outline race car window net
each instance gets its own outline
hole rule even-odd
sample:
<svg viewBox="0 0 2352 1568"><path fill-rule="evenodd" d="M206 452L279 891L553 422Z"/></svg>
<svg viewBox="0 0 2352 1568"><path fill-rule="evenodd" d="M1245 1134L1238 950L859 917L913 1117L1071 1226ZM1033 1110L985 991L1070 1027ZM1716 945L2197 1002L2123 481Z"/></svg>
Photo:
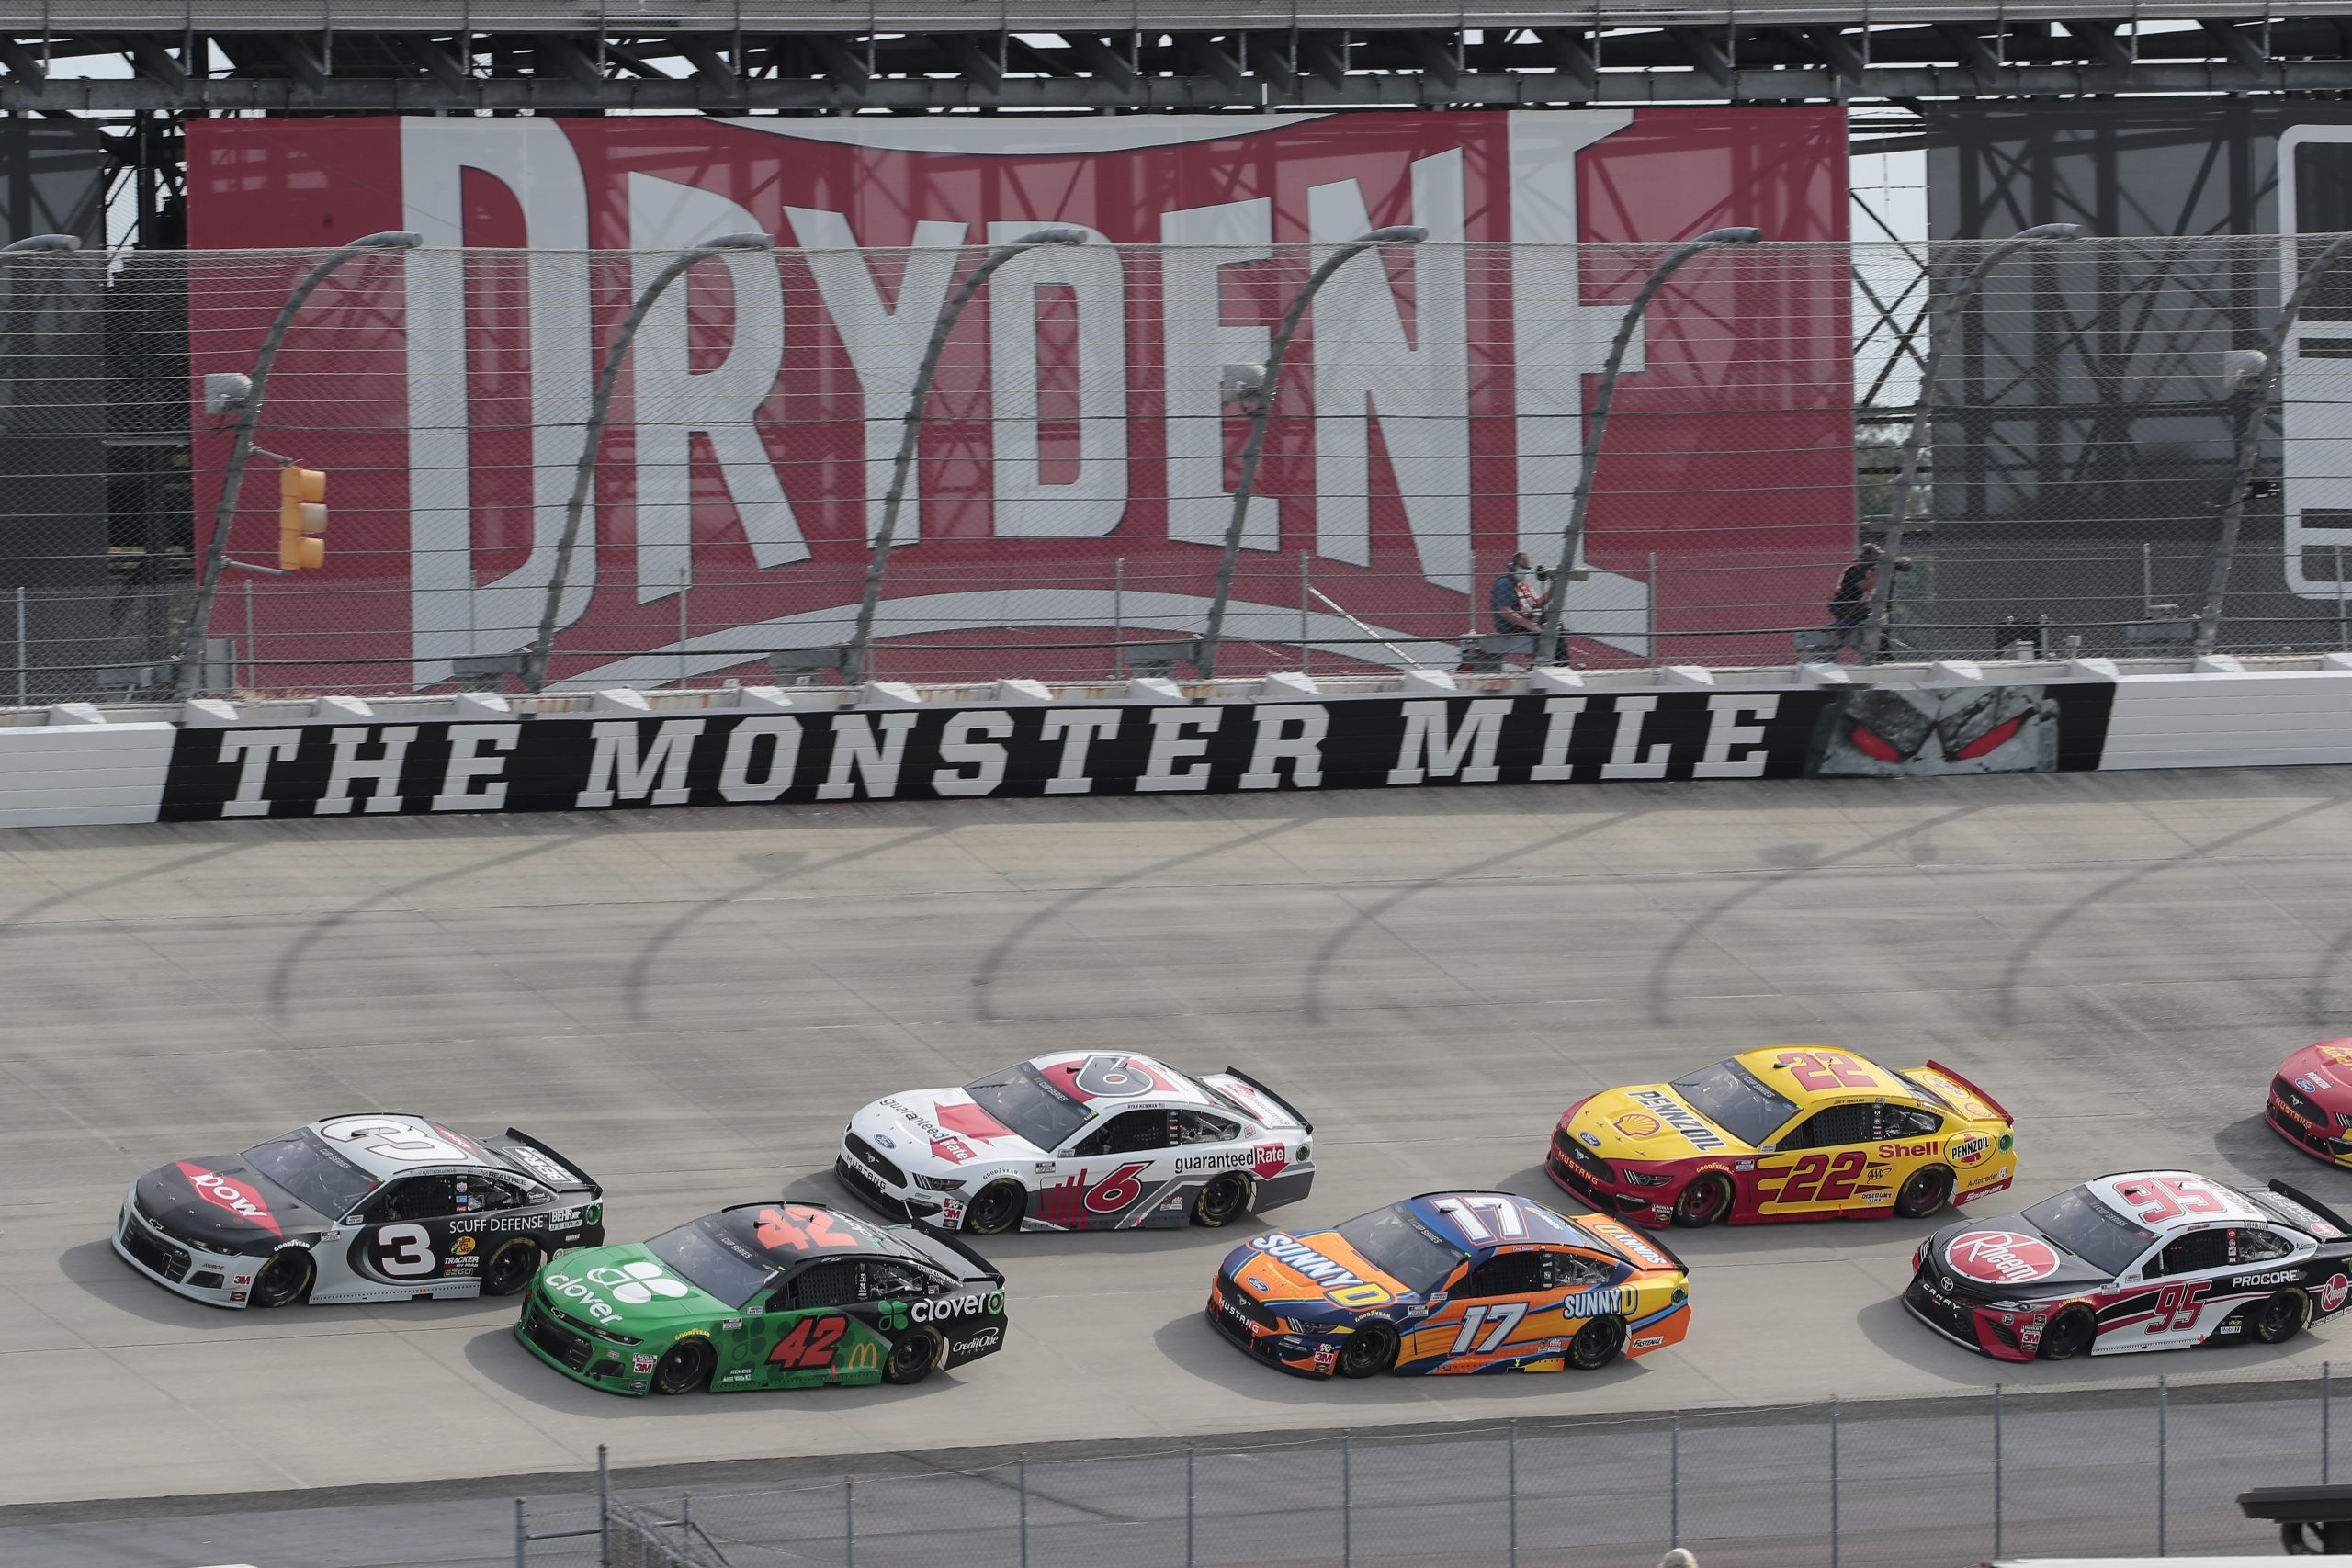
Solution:
<svg viewBox="0 0 2352 1568"><path fill-rule="evenodd" d="M2086 1186L2078 1186L2025 1210L2024 1216L2047 1239L2112 1277L2121 1275L2145 1250L2156 1234L2133 1223L2098 1200Z"/></svg>
<svg viewBox="0 0 2352 1568"><path fill-rule="evenodd" d="M726 1216L705 1216L656 1237L646 1244L649 1250L673 1271L700 1290L739 1310L746 1307L775 1272L772 1264L745 1256L741 1242L723 1233Z"/></svg>
<svg viewBox="0 0 2352 1568"><path fill-rule="evenodd" d="M307 1131L302 1129L245 1150L241 1158L261 1176L292 1194L302 1205L332 1218L341 1219L381 1184Z"/></svg>
<svg viewBox="0 0 2352 1568"><path fill-rule="evenodd" d="M965 1090L981 1108L1037 1148L1054 1151L1072 1134L1093 1118L1090 1109L1052 1087L1035 1068L1024 1063L967 1086Z"/></svg>
<svg viewBox="0 0 2352 1568"><path fill-rule="evenodd" d="M1670 1087L1693 1109L1737 1139L1752 1145L1766 1142L1796 1113L1796 1105L1752 1075L1736 1060L1725 1060L1672 1082Z"/></svg>
<svg viewBox="0 0 2352 1568"><path fill-rule="evenodd" d="M1401 1207L1394 1207L1353 1219L1338 1227L1338 1234L1367 1261L1413 1292L1425 1294L1439 1288L1466 1255L1449 1245Z"/></svg>

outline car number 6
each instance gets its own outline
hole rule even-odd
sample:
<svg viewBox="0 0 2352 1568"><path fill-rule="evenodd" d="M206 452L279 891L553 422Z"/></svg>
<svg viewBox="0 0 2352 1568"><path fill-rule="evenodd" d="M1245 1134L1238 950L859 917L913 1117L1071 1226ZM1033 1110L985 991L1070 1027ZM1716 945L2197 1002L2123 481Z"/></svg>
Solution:
<svg viewBox="0 0 2352 1568"><path fill-rule="evenodd" d="M397 1278L414 1278L434 1272L438 1266L427 1230L415 1224L397 1224L382 1226L377 1233L375 1243L377 1267L386 1275Z"/></svg>

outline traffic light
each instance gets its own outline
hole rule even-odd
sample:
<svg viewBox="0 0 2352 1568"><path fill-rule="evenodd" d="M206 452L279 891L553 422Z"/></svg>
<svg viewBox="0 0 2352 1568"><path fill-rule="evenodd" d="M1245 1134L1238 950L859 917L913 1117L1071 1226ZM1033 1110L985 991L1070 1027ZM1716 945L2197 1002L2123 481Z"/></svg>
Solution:
<svg viewBox="0 0 2352 1568"><path fill-rule="evenodd" d="M324 557L322 535L327 525L327 510L323 503L327 476L322 472L288 464L281 474L281 569L286 571L322 568Z"/></svg>

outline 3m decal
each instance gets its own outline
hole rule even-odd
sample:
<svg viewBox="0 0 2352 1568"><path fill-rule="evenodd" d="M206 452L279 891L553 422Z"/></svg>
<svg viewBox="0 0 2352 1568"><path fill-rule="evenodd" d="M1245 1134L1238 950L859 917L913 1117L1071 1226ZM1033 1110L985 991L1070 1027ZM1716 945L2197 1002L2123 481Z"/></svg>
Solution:
<svg viewBox="0 0 2352 1568"><path fill-rule="evenodd" d="M2055 1248L2040 1237L2006 1230L1972 1231L1955 1238L1946 1248L1947 1266L1951 1272L1973 1280L2013 1286L2049 1277L2058 1271L2061 1260Z"/></svg>
<svg viewBox="0 0 2352 1568"><path fill-rule="evenodd" d="M176 1164L197 1195L238 1216L242 1220L275 1235L283 1235L281 1224L269 1209L267 1201L257 1190L232 1179L185 1161Z"/></svg>
<svg viewBox="0 0 2352 1568"><path fill-rule="evenodd" d="M1385 1288L1364 1280L1306 1243L1283 1233L1272 1233L1255 1238L1248 1245L1304 1276L1335 1303L1358 1308L1367 1308L1394 1303L1395 1295Z"/></svg>
<svg viewBox="0 0 2352 1568"><path fill-rule="evenodd" d="M802 1319L773 1348L767 1359L769 1364L794 1371L808 1371L831 1365L835 1349L848 1328L848 1319L838 1314L825 1316Z"/></svg>
<svg viewBox="0 0 2352 1568"><path fill-rule="evenodd" d="M1627 1096L1652 1111L1667 1126L1671 1128L1701 1152L1710 1152L1728 1148L1728 1143L1698 1115L1662 1091L1652 1089L1634 1089Z"/></svg>

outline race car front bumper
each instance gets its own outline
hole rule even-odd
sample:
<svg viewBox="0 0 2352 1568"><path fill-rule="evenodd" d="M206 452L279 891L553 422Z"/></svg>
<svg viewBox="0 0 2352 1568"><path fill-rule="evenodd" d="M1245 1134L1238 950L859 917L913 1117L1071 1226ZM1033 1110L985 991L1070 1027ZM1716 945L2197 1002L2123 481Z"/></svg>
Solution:
<svg viewBox="0 0 2352 1568"><path fill-rule="evenodd" d="M642 1345L616 1343L547 1303L536 1285L525 1295L523 1308L514 1330L515 1337L530 1353L575 1380L601 1390L626 1395L646 1395L658 1356L646 1353Z"/></svg>
<svg viewBox="0 0 2352 1568"><path fill-rule="evenodd" d="M137 1271L175 1293L209 1304L241 1309L247 1307L252 1279L267 1258L209 1252L153 1224L138 1208L135 1189L125 1197L111 1240L114 1250Z"/></svg>
<svg viewBox="0 0 2352 1568"><path fill-rule="evenodd" d="M2283 1103L2275 1089L2266 1101L2265 1119L2278 1134L2299 1149L2318 1158L2340 1166L2352 1166L2352 1142L2331 1137Z"/></svg>
<svg viewBox="0 0 2352 1568"><path fill-rule="evenodd" d="M855 1156L846 1145L837 1156L833 1169L838 1179L863 1201L895 1218L953 1228L960 1227L962 1215L961 1194L951 1195L956 1201L944 1202L934 1197L918 1196L912 1186L891 1183L869 1164L870 1154Z"/></svg>
<svg viewBox="0 0 2352 1568"><path fill-rule="evenodd" d="M1939 1289L1926 1269L1918 1271L1902 1297L1905 1307L1916 1318L1952 1343L1993 1359L2013 1361L2034 1361L2041 1328L2037 1313L2004 1311L1966 1301Z"/></svg>
<svg viewBox="0 0 2352 1568"><path fill-rule="evenodd" d="M1224 1337L1251 1355L1295 1376L1328 1378L1336 1374L1340 1336L1295 1333L1285 1329L1277 1317L1219 1273L1213 1283L1206 1308L1207 1319Z"/></svg>
<svg viewBox="0 0 2352 1568"><path fill-rule="evenodd" d="M1595 1209L1655 1229L1669 1224L1682 1182L1668 1186L1634 1188L1618 1181L1616 1171L1598 1156L1582 1149L1565 1129L1555 1131L1546 1158L1545 1170L1555 1183Z"/></svg>

